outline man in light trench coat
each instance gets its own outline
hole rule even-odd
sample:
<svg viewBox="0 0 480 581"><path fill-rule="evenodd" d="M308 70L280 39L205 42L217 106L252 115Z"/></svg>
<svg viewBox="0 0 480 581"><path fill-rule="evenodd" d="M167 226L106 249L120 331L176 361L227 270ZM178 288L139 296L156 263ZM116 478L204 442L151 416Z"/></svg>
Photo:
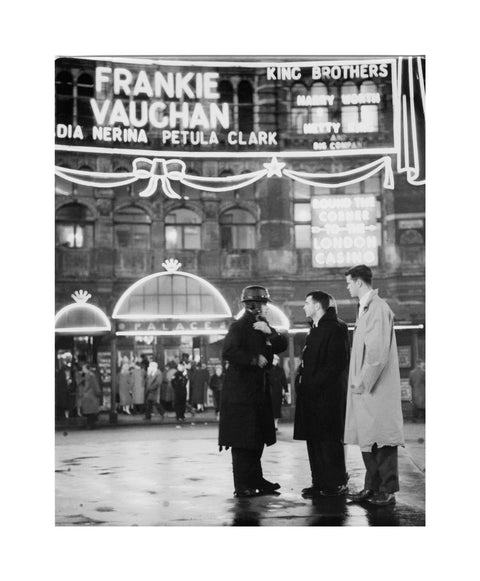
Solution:
<svg viewBox="0 0 480 581"><path fill-rule="evenodd" d="M385 301L378 296L378 290L372 290L372 271L368 266L360 265L348 270L345 275L347 287L352 297L359 299L359 310L356 327L353 338L349 372L344 443L360 445L366 470L364 489L355 494L349 494L349 498L355 502L367 502L378 507L395 503L395 492L399 490L397 446L404 445L399 365L394 327L394 315Z"/></svg>

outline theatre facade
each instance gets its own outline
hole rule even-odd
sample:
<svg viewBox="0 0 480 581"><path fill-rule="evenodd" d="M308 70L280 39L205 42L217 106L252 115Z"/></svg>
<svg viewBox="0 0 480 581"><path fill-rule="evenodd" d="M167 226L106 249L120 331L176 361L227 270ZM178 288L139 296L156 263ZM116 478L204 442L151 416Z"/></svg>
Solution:
<svg viewBox="0 0 480 581"><path fill-rule="evenodd" d="M302 308L306 292L319 288L332 294L337 302L339 315L353 328L356 309L345 288L344 272L350 266L364 262L374 270L374 284L395 313L405 400L409 397L406 379L417 358L425 356L425 203L424 138L425 61L423 57L278 57L57 58L55 65L56 281L56 313L71 303L71 296L80 288L91 295L90 302L104 314L111 329L57 331L57 351L85 352L102 370L107 385L122 357L147 355L163 364L185 352L212 365L220 361L222 337L241 308L238 301L242 287L256 283L268 286L275 305L274 320L290 335L290 347L282 361L291 378L303 345L307 325Z"/></svg>

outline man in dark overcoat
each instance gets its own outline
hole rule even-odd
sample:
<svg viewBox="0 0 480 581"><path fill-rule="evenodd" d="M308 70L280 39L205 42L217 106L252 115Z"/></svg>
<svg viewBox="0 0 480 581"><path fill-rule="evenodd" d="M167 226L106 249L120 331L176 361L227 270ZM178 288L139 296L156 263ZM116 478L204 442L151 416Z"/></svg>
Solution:
<svg viewBox="0 0 480 581"><path fill-rule="evenodd" d="M225 338L222 357L229 363L224 380L219 427L219 441L220 451L224 447L231 448L235 497L247 497L275 492L280 484L270 482L263 478L261 461L264 445L270 446L276 442L275 430L267 371L271 367L274 353L284 352L288 345L286 337L281 335L265 321L271 296L266 288L254 285L243 289L241 299L245 307L245 313L240 319L232 324Z"/></svg>
<svg viewBox="0 0 480 581"><path fill-rule="evenodd" d="M321 291L314 291L307 294L304 307L305 315L311 319L311 328L307 336L295 382L297 395L296 402L294 430L294 439L306 440L313 485L302 490L303 497L328 496L339 496L347 493L345 459L343 442L349 359L349 342L347 325L337 317L334 300L330 295Z"/></svg>

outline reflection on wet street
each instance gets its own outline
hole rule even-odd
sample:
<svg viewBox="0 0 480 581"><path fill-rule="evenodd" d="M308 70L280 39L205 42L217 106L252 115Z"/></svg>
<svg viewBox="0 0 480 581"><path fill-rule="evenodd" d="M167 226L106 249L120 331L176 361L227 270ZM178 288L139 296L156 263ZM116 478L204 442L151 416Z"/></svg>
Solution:
<svg viewBox="0 0 480 581"><path fill-rule="evenodd" d="M377 526L423 526L425 522L425 476L404 449L399 452L399 461L401 488L395 505L384 508L353 504L344 497L309 499L302 498L300 489L311 484L305 443L292 441L290 425L283 426L277 444L265 450L262 462L266 479L281 482L279 494L262 496L250 499L233 499L230 451L219 453L216 445L217 425L187 425L178 430L173 426L107 429L56 434L56 524L60 526ZM364 471L360 451L355 447L347 447L347 469L350 476L349 487L358 490L362 488Z"/></svg>
<svg viewBox="0 0 480 581"><path fill-rule="evenodd" d="M275 526L290 525L313 526L422 526L426 523L424 513L406 505L397 504L393 506L383 507L370 507L367 503L360 505L351 503L345 498L321 498L312 500L294 501L283 498L272 500L268 497L254 499L242 499L236 500L231 510L233 515L232 526Z"/></svg>

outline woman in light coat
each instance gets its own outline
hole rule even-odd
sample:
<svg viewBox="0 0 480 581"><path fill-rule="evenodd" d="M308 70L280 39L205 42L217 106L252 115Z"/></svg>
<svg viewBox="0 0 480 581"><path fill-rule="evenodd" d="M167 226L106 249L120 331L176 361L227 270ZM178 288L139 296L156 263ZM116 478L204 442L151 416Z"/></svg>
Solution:
<svg viewBox="0 0 480 581"><path fill-rule="evenodd" d="M82 366L82 370L80 375L81 403L82 414L87 417L87 427L92 430L97 418L100 406L101 389L96 376L90 369L88 364L84 363Z"/></svg>
<svg viewBox="0 0 480 581"><path fill-rule="evenodd" d="M132 371L128 363L123 363L119 376L118 382L119 390L119 396L120 404L122 407L122 411L128 415L130 415L130 407L132 403L133 378Z"/></svg>
<svg viewBox="0 0 480 581"><path fill-rule="evenodd" d="M136 362L132 374L133 383L132 390L132 401L133 405L137 411L143 411L143 408L145 400L145 376L146 374L143 368L141 367L140 362Z"/></svg>
<svg viewBox="0 0 480 581"><path fill-rule="evenodd" d="M163 419L165 411L159 401L159 393L162 381L163 374L158 368L158 363L151 361L147 371L145 389L145 419L151 420L153 408L155 405Z"/></svg>

